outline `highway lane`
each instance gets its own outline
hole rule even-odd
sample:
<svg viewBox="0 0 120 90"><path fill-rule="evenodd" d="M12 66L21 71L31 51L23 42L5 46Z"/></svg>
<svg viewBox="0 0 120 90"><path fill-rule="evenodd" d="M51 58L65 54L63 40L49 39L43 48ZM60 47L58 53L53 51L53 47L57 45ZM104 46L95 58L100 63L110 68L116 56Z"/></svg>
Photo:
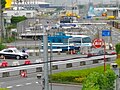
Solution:
<svg viewBox="0 0 120 90"><path fill-rule="evenodd" d="M40 86L38 82L41 81L36 78L38 77L36 77L38 72L34 73L32 73L28 74L28 77L27 78L23 78L19 75L20 76L14 76L10 77L0 78L0 86L3 88L10 88L10 90L42 90L41 88L41 84ZM81 85L76 86L72 86L71 88L71 85L67 85L55 84L51 84L53 85L52 89L53 88L52 90L75 90L73 89L77 90L81 90L82 85L81 87ZM100 64L86 65L78 67L76 67L64 69L53 71L51 72L54 73L68 70L75 70L87 68L93 67L101 65L103 65L103 63L98 63Z"/></svg>
<svg viewBox="0 0 120 90"><path fill-rule="evenodd" d="M12 62L16 62L16 61L20 63L18 64L24 64L25 60L30 60L32 64L33 63L36 63L36 60L40 60L40 62L43 62L43 55L41 52L41 56L29 56L29 58L27 59L15 60L17 59L6 59L6 60L10 66L14 63ZM70 55L72 54L67 55L66 53L62 53L59 55L56 54L58 53L53 53L52 56L52 60L51 58L52 62L54 60L62 60L70 58L81 57L87 57L87 55L74 55L76 54ZM50 57L50 52L48 55L49 60L51 56ZM4 59L0 59L2 63L3 60Z"/></svg>
<svg viewBox="0 0 120 90"><path fill-rule="evenodd" d="M0 83L1 81L0 86L3 88L9 88L11 90L42 90L42 84L41 86L40 82L41 81L36 78L36 74L35 74L31 76L30 76L27 78L18 77L14 77L4 78L0 79ZM73 89L77 90L81 90L81 87L83 86L79 85L71 85L57 84L53 83L55 84L52 84L52 90L75 90ZM50 83L50 85L49 88L51 85Z"/></svg>

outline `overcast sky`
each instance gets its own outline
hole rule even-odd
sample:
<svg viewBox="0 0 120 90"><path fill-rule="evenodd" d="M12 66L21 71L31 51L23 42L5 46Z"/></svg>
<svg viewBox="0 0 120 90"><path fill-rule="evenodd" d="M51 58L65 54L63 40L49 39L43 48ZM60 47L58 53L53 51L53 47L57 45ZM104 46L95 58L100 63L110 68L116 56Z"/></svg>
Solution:
<svg viewBox="0 0 120 90"><path fill-rule="evenodd" d="M53 3L58 5L64 5L67 4L68 5L71 4L72 2L76 2L80 4L88 4L88 2L93 2L94 4L97 4L97 3L116 3L116 1L118 1L118 0L45 0L46 2ZM120 1L120 0L119 0Z"/></svg>

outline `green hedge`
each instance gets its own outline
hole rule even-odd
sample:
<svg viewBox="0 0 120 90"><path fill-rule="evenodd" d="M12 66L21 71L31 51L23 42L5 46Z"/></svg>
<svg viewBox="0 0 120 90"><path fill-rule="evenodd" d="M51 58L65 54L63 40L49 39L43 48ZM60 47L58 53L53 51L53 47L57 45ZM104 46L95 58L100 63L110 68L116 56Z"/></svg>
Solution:
<svg viewBox="0 0 120 90"><path fill-rule="evenodd" d="M80 70L74 70L68 71L57 73L51 75L50 77L52 81L53 82L66 83L83 83L83 82L88 75L93 72L97 72L102 73L104 72L104 67L102 66L98 66L100 67L86 69ZM110 66L108 65L106 67L108 71L110 68Z"/></svg>

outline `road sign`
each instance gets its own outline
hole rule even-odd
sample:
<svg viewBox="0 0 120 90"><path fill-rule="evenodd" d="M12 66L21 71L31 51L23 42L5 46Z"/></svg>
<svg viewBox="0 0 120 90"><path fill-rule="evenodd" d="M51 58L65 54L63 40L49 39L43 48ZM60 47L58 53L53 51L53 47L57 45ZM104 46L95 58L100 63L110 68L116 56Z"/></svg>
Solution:
<svg viewBox="0 0 120 90"><path fill-rule="evenodd" d="M109 30L102 30L102 36L111 36L111 31Z"/></svg>
<svg viewBox="0 0 120 90"><path fill-rule="evenodd" d="M101 48L104 44L103 40L101 39L94 39L92 44L93 46L93 47L97 48Z"/></svg>

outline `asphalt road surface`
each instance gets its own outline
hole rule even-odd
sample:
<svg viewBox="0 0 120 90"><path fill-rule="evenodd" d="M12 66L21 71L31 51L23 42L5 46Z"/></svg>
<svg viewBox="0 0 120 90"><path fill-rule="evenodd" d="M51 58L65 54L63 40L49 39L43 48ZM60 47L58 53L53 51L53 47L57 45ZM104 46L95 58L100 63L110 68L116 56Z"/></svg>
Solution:
<svg viewBox="0 0 120 90"><path fill-rule="evenodd" d="M33 75L32 76L30 75L29 77L25 78L23 78L19 76L10 77L6 78L1 78L0 81L1 82L0 85L2 88L9 88L11 90L42 90L42 85L39 83L42 81L36 78L36 74ZM81 87L83 86L79 85L71 85L65 84L67 85L63 84L58 84L52 83L52 90L81 90ZM51 88L51 84L50 83L49 88Z"/></svg>

